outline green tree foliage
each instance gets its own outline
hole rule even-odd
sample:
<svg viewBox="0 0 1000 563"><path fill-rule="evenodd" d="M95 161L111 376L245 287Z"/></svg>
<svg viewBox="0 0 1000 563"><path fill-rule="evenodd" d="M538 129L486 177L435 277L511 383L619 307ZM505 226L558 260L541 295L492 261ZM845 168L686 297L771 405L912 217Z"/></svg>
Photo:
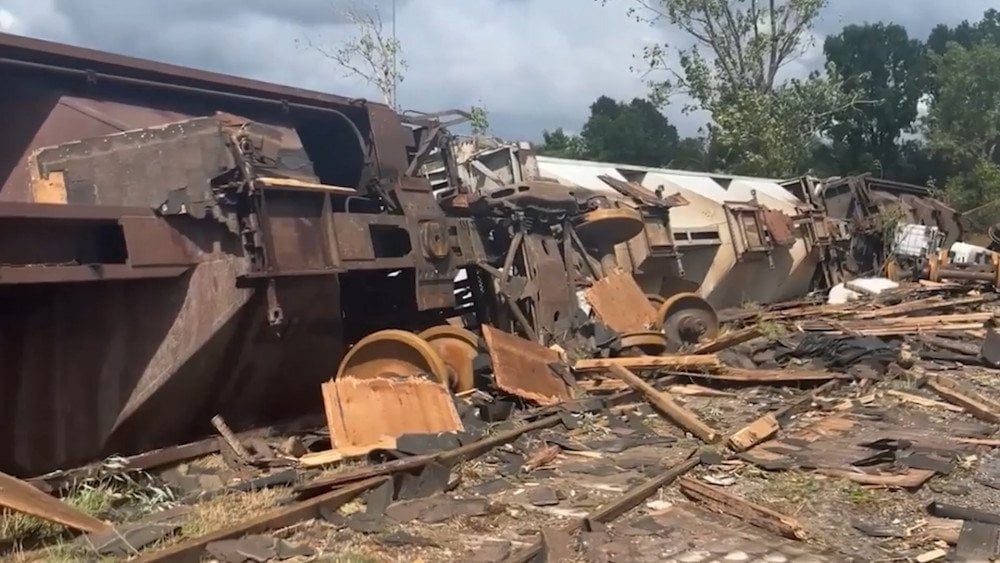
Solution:
<svg viewBox="0 0 1000 563"><path fill-rule="evenodd" d="M981 20L971 23L967 20L952 28L944 24L940 24L934 27L927 41L927 48L935 54L943 55L947 49L949 43L953 42L967 48L977 44L986 43L994 45L1000 45L1000 13L995 9L988 9Z"/></svg>
<svg viewBox="0 0 1000 563"><path fill-rule="evenodd" d="M578 159L588 159L586 147L581 137L577 135L569 135L564 132L563 128L558 128L553 131L543 131L543 142L537 149L538 153L542 155L561 158Z"/></svg>
<svg viewBox="0 0 1000 563"><path fill-rule="evenodd" d="M647 100L637 98L628 103L618 102L606 96L601 96L591 106L591 114L581 133L589 157L594 160L660 167L670 161L676 151L679 139L676 129L658 109Z"/></svg>
<svg viewBox="0 0 1000 563"><path fill-rule="evenodd" d="M997 148L1000 143L1000 69L1000 45L983 42L966 48L955 42L948 44L943 54L932 56L935 92L926 121L927 135L932 150L946 158L954 165L957 172L946 181L945 188L950 199L964 210L1000 198L1000 155Z"/></svg>
<svg viewBox="0 0 1000 563"><path fill-rule="evenodd" d="M638 0L629 13L658 29L667 24L686 33L694 42L693 48L676 50L678 64L674 64L674 52L667 44L648 46L643 53L647 75L655 78L650 83L652 99L664 104L673 94L684 93L694 101L687 110L700 109L708 111L712 118L710 134L720 149L721 164L736 172L769 176L791 175L807 168L819 139L817 134L829 126L837 114L854 106L858 99L836 80L824 78L815 72L807 78L782 80L778 72L811 45L810 29L827 0L775 0L767 2L752 0Z"/></svg>
<svg viewBox="0 0 1000 563"><path fill-rule="evenodd" d="M838 35L826 37L824 52L832 70L839 79L845 95L859 94L870 102L840 116L827 132L830 144L825 160L833 165L833 172L838 174L872 172L878 175L909 181L927 180L904 157L915 156L917 147L911 144L906 151L902 150L901 135L912 126L918 115L918 103L926 88L926 59L922 43L909 37L905 28L895 24L848 25Z"/></svg>
<svg viewBox="0 0 1000 563"><path fill-rule="evenodd" d="M490 126L487 110L482 106L471 106L469 113L470 118L469 121L471 130L474 135L484 135L489 132Z"/></svg>
<svg viewBox="0 0 1000 563"><path fill-rule="evenodd" d="M543 132L544 143L538 149L540 154L551 156L650 166L665 166L676 156L680 141L676 129L660 111L650 101L637 98L628 103L620 102L606 96L601 96L590 106L590 115L580 135L568 135L561 128Z"/></svg>

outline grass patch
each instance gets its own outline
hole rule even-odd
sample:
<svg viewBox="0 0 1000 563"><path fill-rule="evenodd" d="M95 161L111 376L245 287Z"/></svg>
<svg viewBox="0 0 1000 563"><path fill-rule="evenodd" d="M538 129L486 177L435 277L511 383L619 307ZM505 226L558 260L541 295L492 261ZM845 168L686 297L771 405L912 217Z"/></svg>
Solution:
<svg viewBox="0 0 1000 563"><path fill-rule="evenodd" d="M118 520L147 513L158 507L170 504L174 499L172 492L167 488L157 485L149 475L140 471L124 472L120 470L124 467L122 458L110 458L103 463L107 474L73 483L60 499L86 514L104 520ZM44 560L80 560L78 552L64 559L59 558L62 552L71 551L74 545L63 543L69 534L64 526L12 510L2 509L0 513L0 546L10 547L13 554L50 545L47 551L52 551L51 558L47 554Z"/></svg>
<svg viewBox="0 0 1000 563"><path fill-rule="evenodd" d="M871 490L863 487L857 483L849 482L845 484L846 494L848 501L857 506L870 506L876 504L878 501L876 494Z"/></svg>
<svg viewBox="0 0 1000 563"><path fill-rule="evenodd" d="M183 524L177 538L189 538L201 536L240 521L258 516L274 507L281 496L285 491L274 488L270 488L250 492L226 494L195 505Z"/></svg>
<svg viewBox="0 0 1000 563"><path fill-rule="evenodd" d="M791 470L774 473L760 473L764 480L757 489L748 494L749 499L763 504L785 514L793 516L797 515L803 507L811 505L828 490L831 484L829 480L819 480L811 473L799 470Z"/></svg>
<svg viewBox="0 0 1000 563"><path fill-rule="evenodd" d="M756 323L756 327L762 336L773 340L785 336L788 332L786 327L782 324L772 320L763 320Z"/></svg>

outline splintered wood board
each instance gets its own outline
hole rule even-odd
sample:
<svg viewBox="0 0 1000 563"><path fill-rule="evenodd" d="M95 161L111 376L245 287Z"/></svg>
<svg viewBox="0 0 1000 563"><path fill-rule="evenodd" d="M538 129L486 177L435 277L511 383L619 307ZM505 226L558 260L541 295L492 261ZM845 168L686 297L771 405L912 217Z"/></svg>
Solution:
<svg viewBox="0 0 1000 563"><path fill-rule="evenodd" d="M571 399L572 395L567 383L548 366L552 364L562 362L561 355L556 351L484 324L482 331L493 365L495 384L503 391L536 403L543 406L554 405Z"/></svg>
<svg viewBox="0 0 1000 563"><path fill-rule="evenodd" d="M85 532L96 532L108 530L112 526L100 520L82 512L70 505L37 489L28 483L7 474L0 472L0 506L63 525L72 529Z"/></svg>
<svg viewBox="0 0 1000 563"><path fill-rule="evenodd" d="M463 427L450 394L446 388L439 383L421 378L402 378L398 379L342 377L322 384L322 392L328 424L334 447L339 449L373 447L385 443L385 437L396 438L406 434L431 434L462 431Z"/></svg>
<svg viewBox="0 0 1000 563"><path fill-rule="evenodd" d="M656 324L657 312L631 274L619 269L595 283L585 293L585 298L603 323L616 332L623 333L647 330Z"/></svg>

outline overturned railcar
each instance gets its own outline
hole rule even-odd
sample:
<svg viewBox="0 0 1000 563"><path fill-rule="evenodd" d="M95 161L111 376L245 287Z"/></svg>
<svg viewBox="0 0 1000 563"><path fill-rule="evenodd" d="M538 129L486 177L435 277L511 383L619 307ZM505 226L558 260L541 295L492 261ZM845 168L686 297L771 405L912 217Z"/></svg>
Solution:
<svg viewBox="0 0 1000 563"><path fill-rule="evenodd" d="M455 304L452 281L460 264L477 260L470 220L444 217L427 180L407 174L414 157L427 148L426 128L408 126L387 106L7 35L0 35L0 115L0 397L0 470L26 476L116 453L126 454L175 443L205 431L212 415L221 414L236 428L319 409L318 384L334 375L346 344L378 328L422 323Z"/></svg>

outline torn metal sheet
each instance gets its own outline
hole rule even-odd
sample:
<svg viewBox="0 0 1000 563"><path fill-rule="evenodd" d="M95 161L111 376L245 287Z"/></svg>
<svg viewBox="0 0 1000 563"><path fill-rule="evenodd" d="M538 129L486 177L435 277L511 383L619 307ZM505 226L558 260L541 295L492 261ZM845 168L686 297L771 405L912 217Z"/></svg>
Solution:
<svg viewBox="0 0 1000 563"><path fill-rule="evenodd" d="M560 363L561 359L556 351L489 326L482 326L483 334L492 359L495 385L504 391L544 406L556 404L572 399L572 393L566 382L550 368L550 364Z"/></svg>
<svg viewBox="0 0 1000 563"><path fill-rule="evenodd" d="M644 331L655 325L657 320L657 312L631 274L618 270L603 278L586 291L586 299L602 322L616 332L623 333Z"/></svg>
<svg viewBox="0 0 1000 563"><path fill-rule="evenodd" d="M397 379L344 377L322 384L322 392L332 441L336 448L364 447L382 443L386 437L395 438L407 434L453 432L463 431L463 426L449 392L442 384L421 378L405 378Z"/></svg>

